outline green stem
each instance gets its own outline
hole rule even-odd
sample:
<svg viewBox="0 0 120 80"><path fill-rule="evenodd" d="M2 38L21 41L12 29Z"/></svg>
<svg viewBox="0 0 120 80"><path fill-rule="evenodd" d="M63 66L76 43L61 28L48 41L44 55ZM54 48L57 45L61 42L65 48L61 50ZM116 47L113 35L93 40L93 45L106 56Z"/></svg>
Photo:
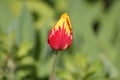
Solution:
<svg viewBox="0 0 120 80"><path fill-rule="evenodd" d="M58 51L56 51L54 55L53 64L52 63L52 68L49 80L55 80L55 68L56 64L57 56Z"/></svg>

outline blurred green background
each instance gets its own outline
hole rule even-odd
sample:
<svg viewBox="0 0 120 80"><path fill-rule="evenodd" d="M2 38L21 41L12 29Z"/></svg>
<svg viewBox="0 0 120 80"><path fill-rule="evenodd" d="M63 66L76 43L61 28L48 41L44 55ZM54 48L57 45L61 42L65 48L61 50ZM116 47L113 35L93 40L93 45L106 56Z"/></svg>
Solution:
<svg viewBox="0 0 120 80"><path fill-rule="evenodd" d="M56 80L120 80L120 23L120 0L0 0L0 80L48 80L53 59L53 50L49 46L47 42L48 33L51 28L57 21L62 13L66 12L70 15L73 31L73 42L72 46L68 49L64 51L60 51L57 61L56 74Z"/></svg>

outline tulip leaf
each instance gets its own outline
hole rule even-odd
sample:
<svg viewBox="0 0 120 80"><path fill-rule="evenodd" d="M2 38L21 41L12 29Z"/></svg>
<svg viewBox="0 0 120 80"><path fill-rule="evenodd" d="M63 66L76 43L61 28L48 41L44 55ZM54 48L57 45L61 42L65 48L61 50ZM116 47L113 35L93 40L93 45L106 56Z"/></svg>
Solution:
<svg viewBox="0 0 120 80"><path fill-rule="evenodd" d="M18 25L16 27L16 41L18 45L25 43L29 43L33 45L34 43L34 37L35 39L34 35L35 29L34 31L33 21L30 13L29 12L28 8L25 6L23 6L23 7L20 17L19 15Z"/></svg>

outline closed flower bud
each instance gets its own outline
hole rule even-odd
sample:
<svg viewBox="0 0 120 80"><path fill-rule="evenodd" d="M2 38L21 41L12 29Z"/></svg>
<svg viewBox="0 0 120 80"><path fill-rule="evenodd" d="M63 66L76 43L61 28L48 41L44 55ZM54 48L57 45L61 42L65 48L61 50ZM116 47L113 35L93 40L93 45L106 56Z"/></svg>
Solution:
<svg viewBox="0 0 120 80"><path fill-rule="evenodd" d="M72 43L72 36L73 36L71 24L70 19L67 13L64 13L60 18L57 23L53 26L49 33L48 38L48 42L51 48L55 50L64 50L70 47Z"/></svg>

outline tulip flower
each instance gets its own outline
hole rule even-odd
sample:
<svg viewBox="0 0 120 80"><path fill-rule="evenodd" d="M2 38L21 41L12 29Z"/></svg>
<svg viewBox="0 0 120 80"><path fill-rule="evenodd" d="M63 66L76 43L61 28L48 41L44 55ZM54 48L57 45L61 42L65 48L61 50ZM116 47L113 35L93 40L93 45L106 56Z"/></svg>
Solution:
<svg viewBox="0 0 120 80"><path fill-rule="evenodd" d="M67 13L64 13L60 18L56 24L54 25L50 31L50 32L48 36L48 42L51 48L55 50L64 50L70 47L70 46L72 42L72 33L73 35L72 30L70 19Z"/></svg>
<svg viewBox="0 0 120 80"><path fill-rule="evenodd" d="M73 36L72 29L70 19L67 13L64 13L60 18L57 23L53 26L49 33L48 38L48 42L51 48L55 50L56 50L55 57L54 55L54 60L52 65L52 69L49 80L55 80L54 74L56 59L58 50L64 50L70 47L72 43L72 34Z"/></svg>

